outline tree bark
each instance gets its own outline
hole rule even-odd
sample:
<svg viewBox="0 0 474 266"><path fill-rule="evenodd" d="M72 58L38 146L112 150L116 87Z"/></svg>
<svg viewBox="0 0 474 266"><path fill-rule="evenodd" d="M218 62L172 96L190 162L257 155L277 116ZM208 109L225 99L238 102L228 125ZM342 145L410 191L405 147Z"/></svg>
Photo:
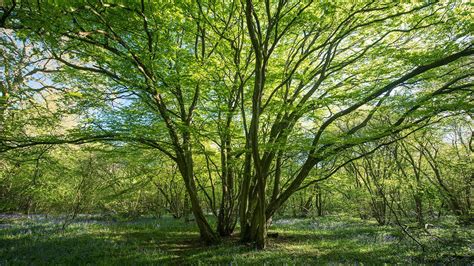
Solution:
<svg viewBox="0 0 474 266"><path fill-rule="evenodd" d="M194 179L193 166L192 156L189 150L188 152L185 153L185 157L186 163L178 160L178 165L181 173L185 182L186 188L191 204L191 209L195 218L196 223L199 229L200 235L201 240L208 244L215 244L219 242L219 238L212 229L207 220L205 216L201 207L197 193L196 184Z"/></svg>

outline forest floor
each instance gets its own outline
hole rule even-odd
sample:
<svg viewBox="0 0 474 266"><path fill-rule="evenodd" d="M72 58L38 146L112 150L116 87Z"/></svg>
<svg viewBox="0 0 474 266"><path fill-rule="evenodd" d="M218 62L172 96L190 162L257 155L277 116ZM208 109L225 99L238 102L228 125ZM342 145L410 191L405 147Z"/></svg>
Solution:
<svg viewBox="0 0 474 266"><path fill-rule="evenodd" d="M62 220L42 216L0 215L0 265L98 264L103 265L181 264L254 265L276 265L353 264L410 263L472 265L474 261L474 228L456 225L454 218L444 218L428 230L409 229L425 247L425 252L398 228L391 226L377 226L376 222L341 216L330 216L319 218L293 219L292 218L275 220L269 231L278 233L278 237L270 239L268 247L265 251L257 251L251 246L239 244L237 235L224 239L220 245L206 246L199 242L197 229L193 223L187 223L167 217L156 219L150 217L131 220L112 218L82 216L62 231Z"/></svg>

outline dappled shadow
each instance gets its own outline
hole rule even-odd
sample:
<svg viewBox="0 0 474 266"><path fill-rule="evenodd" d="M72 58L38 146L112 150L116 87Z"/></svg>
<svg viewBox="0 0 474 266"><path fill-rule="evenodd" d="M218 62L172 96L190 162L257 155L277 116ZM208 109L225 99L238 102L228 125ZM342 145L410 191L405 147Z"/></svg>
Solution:
<svg viewBox="0 0 474 266"><path fill-rule="evenodd" d="M421 261L410 247L400 247L400 241L394 230L365 224L342 224L337 226L320 228L310 224L300 223L287 226L272 227L270 231L279 233L277 238L270 238L267 250L257 252L252 245L241 245L237 235L223 239L221 245L207 246L201 242L194 224L187 224L181 221L166 219L156 220L150 219L135 222L85 223L75 223L63 232L57 224L46 223L40 224L35 223L13 224L9 227L0 228L0 265L7 264L120 264L174 264L178 265L203 263L208 264L285 264L358 263L374 264L391 263L401 263L400 258L404 258L403 263L416 263ZM460 258L458 262L468 261L473 258Z"/></svg>
<svg viewBox="0 0 474 266"><path fill-rule="evenodd" d="M177 227L155 228L147 224L110 223L106 225L89 224L80 223L74 224L63 232L58 224L50 223L38 224L24 223L10 225L0 229L0 265L13 263L28 264L87 264L91 263L128 264L145 263L153 261L157 263L169 263L180 258L181 254L193 250L198 250L202 246L198 239L198 235L192 226L185 227L181 225Z"/></svg>

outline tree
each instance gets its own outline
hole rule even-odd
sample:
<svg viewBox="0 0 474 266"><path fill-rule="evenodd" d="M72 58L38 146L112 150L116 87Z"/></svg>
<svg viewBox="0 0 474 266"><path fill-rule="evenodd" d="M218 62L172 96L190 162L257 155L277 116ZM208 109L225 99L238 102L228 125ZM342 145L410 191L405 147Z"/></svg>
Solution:
<svg viewBox="0 0 474 266"><path fill-rule="evenodd" d="M439 24L444 21L443 12L449 12L444 6L434 3L413 6L393 4L360 3L348 7L334 6L329 3L295 2L281 1L273 6L269 1L257 4L247 0L245 4L245 17L254 58L254 85L249 92L252 96L251 120L247 137L252 156L253 175L255 187L253 191L242 188L251 203L241 202L241 208L248 212L240 219L244 237L256 241L259 248L265 247L266 222L287 199L302 187L310 172L317 165L335 157L345 150L363 143L381 139L399 132L420 127L434 115L451 110L472 85L469 81L470 73L456 72L470 64L464 58L473 54L472 44L468 42L460 45L454 45ZM266 203L266 184L270 174L270 169L279 151L287 152L289 148L289 139L302 128L297 126L299 121L311 123L310 144L304 149L305 157L289 186L275 198ZM350 114L362 117L336 129L337 124ZM402 47L410 51L415 46L422 51L415 55L395 52ZM436 47L429 52L417 42L420 38ZM376 121L383 117L387 109L393 114L390 120L380 123ZM453 29L460 36L467 36L466 28ZM432 33L439 38L436 42L429 42ZM267 136L260 132L264 127L269 128ZM251 181L244 180L242 185L248 187ZM438 76L444 76L443 80L437 80ZM450 51L445 46L455 48ZM336 162L341 166L346 162ZM399 92L404 86L407 90Z"/></svg>
<svg viewBox="0 0 474 266"><path fill-rule="evenodd" d="M81 126L70 134L46 140L37 137L15 145L19 147L44 143L103 141L118 141L139 143L157 149L174 161L182 177L202 239L209 243L218 242L218 237L206 219L199 197L196 157L211 159L204 149L200 155L195 152L210 140L218 145L220 163L214 166L220 168L221 194L218 231L222 236L231 233L237 205L243 241L255 242L258 248L265 248L267 227L272 217L293 194L331 176L350 162L393 141L393 136L404 137L432 123L434 118L472 109L472 104L466 101L473 85L470 57L474 54L467 7L456 1L445 3L429 2L416 4L365 2L337 5L327 1L261 1L244 0L221 3L201 1L191 4L179 2L159 5L148 2L116 3L63 2L51 3L26 1L14 6L15 12L2 11L15 19L3 20L2 25L29 34L30 39L45 46L62 71L57 77L71 88L65 95L75 103L74 111L81 114ZM376 143L369 151L347 158L340 155L368 143ZM239 198L236 197L235 183L239 184ZM48 19L52 17L58 18L53 25ZM208 171L212 180L214 171Z"/></svg>
<svg viewBox="0 0 474 266"><path fill-rule="evenodd" d="M202 36L195 34L192 30L194 25L193 21L180 22L184 18L183 9L169 5L159 9L143 2L128 6L99 3L92 5L77 3L71 5L65 2L56 4L32 3L33 13L25 9L24 18L22 27L33 31L39 27L43 30L36 38L48 46L54 59L66 69L63 78L67 77L76 82L77 90L69 93L81 97L84 93L89 95L86 101L81 101L77 108L83 110L92 107L120 113L122 121L105 125L90 113L89 119L94 120L89 132L99 131L108 139L125 139L146 144L158 149L175 161L182 176L190 198L191 206L203 239L207 242L214 242L218 239L205 218L198 199L193 166L193 152L190 126L200 92L199 76L187 75L193 71L197 71L205 66L206 55L197 49L204 50L206 45ZM133 132L131 117L135 115L126 109L149 106L139 114L149 116L160 131L158 136L148 137L149 132ZM106 109L118 99L131 102L120 108ZM92 97L109 99L106 104L90 101ZM142 26L139 31L131 31L129 26L135 23ZM58 17L58 23L50 24L47 17ZM195 50L190 50L187 45L196 41ZM120 19L125 13L130 21ZM164 136L168 139L165 141L158 140ZM197 45L202 42L202 49Z"/></svg>

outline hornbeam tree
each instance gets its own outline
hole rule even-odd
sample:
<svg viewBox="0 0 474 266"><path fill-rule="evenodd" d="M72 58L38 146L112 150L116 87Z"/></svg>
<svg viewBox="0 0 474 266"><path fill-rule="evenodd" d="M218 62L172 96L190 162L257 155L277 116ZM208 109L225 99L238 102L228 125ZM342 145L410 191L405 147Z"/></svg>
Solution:
<svg viewBox="0 0 474 266"><path fill-rule="evenodd" d="M456 17L452 10L464 10L453 2L446 6L433 2L415 5L406 5L398 3L361 3L345 6L336 6L326 2L314 3L310 1L279 1L273 5L269 0L255 3L251 0L246 0L242 7L247 28L246 37L251 45L254 69L252 76L253 85L242 94L251 94L251 102L246 110L250 117L250 124L246 132L249 171L242 181L240 209L243 241L256 241L258 248L265 248L267 224L273 215L289 197L304 186L311 171L347 149L364 143L381 139L396 133L423 127L435 115L452 110L465 101L463 97L472 96L472 71L468 70L471 63L467 58L474 53L467 25L462 23L458 27L450 23L467 22L463 18ZM299 169L290 175L288 185L283 189L279 186L280 156L295 149L303 155ZM308 145L293 147L292 139L302 136L306 139ZM267 183L273 178L272 198L267 197ZM390 119L377 123L388 112L392 112ZM348 115L353 117L350 123L341 124ZM335 170L347 162L336 162ZM450 28L451 33L445 32L445 28Z"/></svg>
<svg viewBox="0 0 474 266"><path fill-rule="evenodd" d="M210 141L216 144L220 163L212 163L219 171L208 171L211 179L214 172L220 173L222 194L218 215L218 230L220 235L228 235L232 232L238 206L242 242L255 242L258 248L264 248L267 241L267 227L273 216L294 193L329 177L361 155L350 158L341 155L363 144L378 143L368 153L394 140L393 136L406 136L438 120L455 113L472 111L472 60L473 48L469 7L459 1L411 3L363 1L335 4L330 1L261 1L243 0L158 3L143 1L58 1L54 3L37 1L14 2L2 9L1 26L14 29L47 50L60 71L53 80L66 84L69 89L62 95L73 103L70 109L80 117L78 127L61 138L43 141L38 138L15 144L19 147L36 143L81 142L108 140L137 142L157 149L174 161L183 179L202 240L211 243L218 242L218 235L210 226L200 202L196 166L197 151ZM211 159L204 150L206 159Z"/></svg>
<svg viewBox="0 0 474 266"><path fill-rule="evenodd" d="M206 47L215 45L215 41L205 41L204 29L200 29L196 22L187 17L192 10L188 10L186 6L164 5L157 6L143 1L127 5L101 2L93 3L79 2L73 3L65 2L50 3L22 1L16 5L16 11L12 12L11 23L15 23L19 20L21 31L30 34L30 38L43 44L63 71L56 78L72 84L77 89L66 92L66 96L75 99L77 104L73 107L88 124L75 133L81 135L88 133L88 137L62 139L58 142L81 142L96 139L132 140L158 149L175 162L183 178L196 222L203 240L210 243L218 241L217 236L211 228L205 217L198 198L194 172L192 136L191 125L202 87L207 85L200 77L199 72L206 67L206 61L212 54L212 50L208 52ZM115 114L115 121L106 120ZM55 18L55 22L51 24L51 18ZM143 128L133 127L139 124Z"/></svg>

